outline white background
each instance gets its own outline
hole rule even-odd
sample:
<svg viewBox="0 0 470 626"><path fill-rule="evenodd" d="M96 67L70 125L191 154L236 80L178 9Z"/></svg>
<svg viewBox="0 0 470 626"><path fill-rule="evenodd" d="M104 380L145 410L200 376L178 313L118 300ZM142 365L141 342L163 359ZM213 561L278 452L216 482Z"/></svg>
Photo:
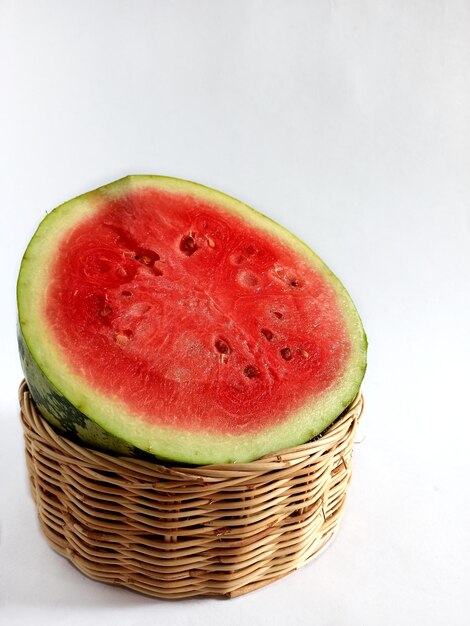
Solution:
<svg viewBox="0 0 470 626"><path fill-rule="evenodd" d="M469 514L470 194L470 5L468 1L409 0L133 1L1 0L0 5L1 306L0 619L4 625L171 624L260 624L371 625L458 625L469 624ZM315 562L274 585L235 600L198 599L173 603L156 600L88 580L48 547L39 532L27 485L16 393L21 376L15 340L15 282L21 254L44 212L69 198L130 173L158 173L192 179L232 194L276 219L306 240L343 280L357 304L370 339L369 367L364 385L366 408L354 454L354 473L342 526L334 544Z"/></svg>

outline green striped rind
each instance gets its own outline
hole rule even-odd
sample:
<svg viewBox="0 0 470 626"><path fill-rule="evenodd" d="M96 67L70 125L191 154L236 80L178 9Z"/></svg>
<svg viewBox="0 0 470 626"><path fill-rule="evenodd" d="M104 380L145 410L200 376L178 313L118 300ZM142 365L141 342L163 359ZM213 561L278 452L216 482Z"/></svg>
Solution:
<svg viewBox="0 0 470 626"><path fill-rule="evenodd" d="M84 443L91 447L115 453L121 455L142 457L146 458L150 456L139 449L112 435L90 419L75 406L50 382L34 360L25 342L20 328L18 328L18 341L21 365L32 396L40 412L57 431L70 439Z"/></svg>
<svg viewBox="0 0 470 626"><path fill-rule="evenodd" d="M39 226L24 255L18 281L19 343L25 375L35 401L46 418L63 432L79 438L86 444L120 453L135 455L137 450L175 461L198 464L207 463L247 462L268 453L302 443L323 431L352 401L358 392L365 372L367 343L362 324L350 296L336 277L310 248L281 226L242 203L222 193L188 181L156 176L130 176L65 203L49 214ZM141 187L155 187L161 190L186 195L216 204L222 211L237 215L253 226L261 229L284 245L296 251L321 274L334 289L351 339L352 347L346 376L340 377L333 386L281 422L260 432L241 435L212 432L191 432L150 424L132 413L121 399L103 395L69 366L66 355L56 343L42 312L50 278L48 259L61 237L85 218L92 215L103 201Z"/></svg>

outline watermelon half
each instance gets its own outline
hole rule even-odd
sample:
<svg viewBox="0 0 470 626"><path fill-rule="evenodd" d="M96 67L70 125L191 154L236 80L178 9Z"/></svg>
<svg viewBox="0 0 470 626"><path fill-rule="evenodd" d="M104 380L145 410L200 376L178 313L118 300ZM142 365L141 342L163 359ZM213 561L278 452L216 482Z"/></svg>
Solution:
<svg viewBox="0 0 470 626"><path fill-rule="evenodd" d="M56 427L91 446L127 454L149 453L160 458L192 464L247 462L265 454L306 442L337 418L358 393L366 365L366 337L355 306L342 284L315 253L286 229L242 203L222 193L191 182L161 176L129 176L60 205L43 220L25 252L18 279L19 345L25 375L34 400L45 417Z"/></svg>

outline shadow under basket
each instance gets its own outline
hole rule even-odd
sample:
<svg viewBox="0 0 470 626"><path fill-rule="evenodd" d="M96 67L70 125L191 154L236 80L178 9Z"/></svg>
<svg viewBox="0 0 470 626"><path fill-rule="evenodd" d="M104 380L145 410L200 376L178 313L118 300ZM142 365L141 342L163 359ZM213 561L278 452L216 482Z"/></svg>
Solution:
<svg viewBox="0 0 470 626"><path fill-rule="evenodd" d="M167 465L125 457L118 457L83 447L57 434L41 416L24 381L19 392L30 483L42 530L51 546L90 578L161 598L180 598L192 596L237 596L262 587L281 578L309 562L327 546L337 532L351 475L351 459L356 427L363 408L361 393L341 416L320 436L308 443L247 463L188 467Z"/></svg>

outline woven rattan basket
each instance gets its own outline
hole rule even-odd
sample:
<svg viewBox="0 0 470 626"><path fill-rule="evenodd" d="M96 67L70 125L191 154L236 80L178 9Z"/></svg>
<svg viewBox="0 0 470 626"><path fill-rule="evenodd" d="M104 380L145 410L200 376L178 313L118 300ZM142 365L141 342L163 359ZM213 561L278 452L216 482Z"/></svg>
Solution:
<svg viewBox="0 0 470 626"><path fill-rule="evenodd" d="M178 598L200 595L233 597L256 589L277 580L310 561L328 544L337 531L351 474L351 458L355 431L363 406L362 395L358 397L337 421L312 442L245 464L190 467L176 467L123 457L116 457L80 446L58 435L39 414L24 382L20 385L20 402L31 488L42 530L52 547L92 579L126 587L145 594L162 598Z"/></svg>

